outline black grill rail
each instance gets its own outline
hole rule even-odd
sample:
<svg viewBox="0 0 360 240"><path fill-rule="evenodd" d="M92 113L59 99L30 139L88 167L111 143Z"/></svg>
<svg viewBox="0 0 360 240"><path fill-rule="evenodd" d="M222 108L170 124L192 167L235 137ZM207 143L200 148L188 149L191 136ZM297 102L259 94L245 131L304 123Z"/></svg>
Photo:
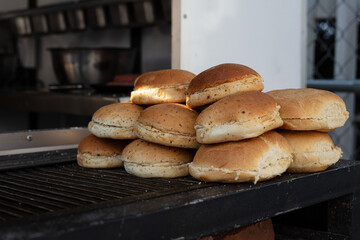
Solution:
<svg viewBox="0 0 360 240"><path fill-rule="evenodd" d="M22 154L4 155L0 156L0 171L9 170L32 167L59 163L74 162L75 158L76 160L77 149L64 149L66 150L42 151Z"/></svg>
<svg viewBox="0 0 360 240"><path fill-rule="evenodd" d="M0 158L0 239L8 240L17 239L127 239L195 239L230 229L236 226L244 226L262 219L281 215L288 212L345 196L345 201L333 203L333 209L327 222L328 226L336 226L336 229L345 229L343 239L360 239L360 210L359 193L360 165L359 161L342 160L325 171L311 174L292 174L286 173L279 177L255 185L250 183L230 184L202 183L190 177L171 179L142 179L126 173L123 168L113 169L89 169L78 166L75 160L76 151L56 151L13 156ZM23 162L18 169L18 162ZM64 158L57 157L60 153Z"/></svg>
<svg viewBox="0 0 360 240"><path fill-rule="evenodd" d="M29 216L61 211L116 200L122 202L126 202L158 196L202 187L208 185L197 181L189 177L185 178L169 179L144 179L133 176L125 172L124 169L112 169L104 170L83 168L72 162L73 163L58 164L47 166L4 171L0 172L0 222L16 219L25 218Z"/></svg>

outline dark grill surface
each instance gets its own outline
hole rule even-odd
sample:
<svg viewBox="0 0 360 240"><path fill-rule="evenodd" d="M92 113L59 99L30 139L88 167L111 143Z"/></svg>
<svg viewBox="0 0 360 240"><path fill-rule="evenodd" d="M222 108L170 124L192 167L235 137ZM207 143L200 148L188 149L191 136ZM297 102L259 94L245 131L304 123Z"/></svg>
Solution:
<svg viewBox="0 0 360 240"><path fill-rule="evenodd" d="M294 174L286 173L281 176L255 185L250 183L232 184L202 183L190 177L171 179L144 179L133 176L125 172L123 168L102 170L82 168L75 163L76 151L62 151L41 152L4 156L0 156L0 239L8 240L19 239L109 239L195 239L230 229L236 226L244 226L254 222L343 196L348 196L348 202L333 205L337 212L347 212L346 217L333 217L341 220L343 226L352 226L352 239L360 239L360 223L358 219L360 209L358 184L360 175L360 162L342 160L325 171L311 174ZM340 219L351 219L351 225L346 221Z"/></svg>
<svg viewBox="0 0 360 240"><path fill-rule="evenodd" d="M58 164L46 166L4 171L0 172L0 221L4 222L8 220L25 218L29 216L61 211L116 200L120 202L126 202L183 191L203 187L208 184L201 183L189 177L173 179L144 179L133 176L125 172L124 169L108 169L104 170L83 168L72 162L73 163Z"/></svg>

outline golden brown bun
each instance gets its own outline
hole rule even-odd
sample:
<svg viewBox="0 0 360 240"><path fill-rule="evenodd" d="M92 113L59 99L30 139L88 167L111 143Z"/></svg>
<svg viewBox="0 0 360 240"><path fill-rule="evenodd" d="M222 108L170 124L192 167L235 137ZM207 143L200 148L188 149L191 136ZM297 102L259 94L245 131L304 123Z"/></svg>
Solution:
<svg viewBox="0 0 360 240"><path fill-rule="evenodd" d="M105 138L120 139L133 139L137 138L134 132L134 126L137 120L144 108L135 104L131 103L115 103L104 106L99 109L93 114L92 121L89 122L88 128L91 133L99 137Z"/></svg>
<svg viewBox="0 0 360 240"><path fill-rule="evenodd" d="M193 162L189 164L189 172L194 178L205 181L212 182L247 182L251 181L255 183L258 181L269 179L281 174L286 171L292 161L291 148L286 139L274 131L270 131L258 137L235 142L230 142L207 145L202 145L198 150L194 158Z"/></svg>
<svg viewBox="0 0 360 240"><path fill-rule="evenodd" d="M186 105L192 108L197 108L204 105L210 104L219 100L226 96L230 95L237 92L252 91L262 91L264 87L262 77L255 71L245 65L227 63L215 66L202 72L191 80L187 93L186 100Z"/></svg>
<svg viewBox="0 0 360 240"><path fill-rule="evenodd" d="M287 89L271 91L267 93L274 98L281 107L280 110L280 115L284 122L283 129L292 130L309 130L330 131L344 125L349 116L344 101L337 95L329 91L309 88L302 88L300 89Z"/></svg>
<svg viewBox="0 0 360 240"><path fill-rule="evenodd" d="M204 144L208 144L240 140L248 138L256 137L268 131L276 128L282 126L283 123L279 114L279 107L273 98L266 94L261 92L251 91L253 92L239 92L224 98L204 109L199 115L195 123L197 142Z"/></svg>
<svg viewBox="0 0 360 240"><path fill-rule="evenodd" d="M162 103L185 103L185 94L187 89L190 82L196 75L188 71L175 69L169 69L167 70L163 70L145 73L139 76L136 80L134 84L134 90L131 94L131 102L142 105L150 105Z"/></svg>
<svg viewBox="0 0 360 240"><path fill-rule="evenodd" d="M78 148L77 161L79 165L83 167L94 168L110 168L119 167L123 166L123 162L121 158L122 151L129 142L130 141L124 140L118 140L102 138L99 138L94 135L90 134L82 140L79 144Z"/></svg>
<svg viewBox="0 0 360 240"><path fill-rule="evenodd" d="M278 132L287 139L290 144L292 148L293 156L293 161L288 170L288 172L314 172L326 170L330 166L338 161L342 155L342 152L340 148L335 146L334 145L332 140L328 134L323 132L309 131L287 131L283 130Z"/></svg>
<svg viewBox="0 0 360 240"><path fill-rule="evenodd" d="M172 178L184 176L188 175L188 163L192 161L194 154L194 150L170 147L148 142L140 139L137 139L131 143L124 149L122 158L123 158L125 170L129 173L140 177L147 178L155 177Z"/></svg>
<svg viewBox="0 0 360 240"><path fill-rule="evenodd" d="M184 105L173 103L165 103L163 104L153 105L144 110L141 114L135 126L135 132L138 137L147 141L173 147L188 148L198 148L199 144L196 140L196 135L194 125L196 119L199 114L195 111L188 108Z"/></svg>
<svg viewBox="0 0 360 240"><path fill-rule="evenodd" d="M185 70L175 69L168 69L166 70L162 70L150 72L145 73L140 75L135 81L134 86L134 90L137 90L143 88L149 88L166 87L180 85L189 85L190 82L196 75L190 72Z"/></svg>

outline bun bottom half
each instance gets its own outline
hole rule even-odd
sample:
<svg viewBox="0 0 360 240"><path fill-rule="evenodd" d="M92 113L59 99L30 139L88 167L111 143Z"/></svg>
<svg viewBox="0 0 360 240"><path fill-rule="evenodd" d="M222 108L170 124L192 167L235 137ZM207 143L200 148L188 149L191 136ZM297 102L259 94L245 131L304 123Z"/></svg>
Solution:
<svg viewBox="0 0 360 240"><path fill-rule="evenodd" d="M122 128L114 126L109 126L99 123L93 121L89 121L88 128L90 132L96 136L101 138L122 139L133 139L137 138L134 132L133 133L133 128Z"/></svg>
<svg viewBox="0 0 360 240"><path fill-rule="evenodd" d="M340 115L336 117L320 118L283 118L284 125L280 128L283 129L290 130L305 131L309 131L314 130L324 132L328 132L332 131L340 126L342 126L348 117Z"/></svg>
<svg viewBox="0 0 360 240"><path fill-rule="evenodd" d="M201 167L197 166L193 163L189 163L189 171L190 175L199 180L210 182L238 183L239 182L254 182L255 184L260 181L271 179L285 172L288 168L292 160L291 156L276 157L276 154L272 155L269 155L263 160L258 169L253 171L241 170L230 170L222 168L210 167Z"/></svg>
<svg viewBox="0 0 360 240"><path fill-rule="evenodd" d="M323 171L338 161L342 155L342 150L338 147L336 147L330 151L324 152L320 152L298 153L293 153L293 161L289 168L288 168L287 172L300 173L305 173Z"/></svg>
<svg viewBox="0 0 360 240"><path fill-rule="evenodd" d="M144 165L131 162L125 162L124 165L125 170L130 174L143 178L173 178L182 177L188 175L188 164L162 166L158 164L150 165Z"/></svg>
<svg viewBox="0 0 360 240"><path fill-rule="evenodd" d="M87 153L81 153L77 154L77 162L80 166L88 168L114 168L121 167L123 166L123 162L121 158L121 155L107 156L97 156Z"/></svg>

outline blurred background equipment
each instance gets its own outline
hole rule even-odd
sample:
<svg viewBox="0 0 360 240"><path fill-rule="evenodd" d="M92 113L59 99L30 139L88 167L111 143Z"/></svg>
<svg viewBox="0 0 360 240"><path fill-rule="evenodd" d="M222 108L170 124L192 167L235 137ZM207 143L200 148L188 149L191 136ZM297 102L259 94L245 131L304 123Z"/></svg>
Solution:
<svg viewBox="0 0 360 240"><path fill-rule="evenodd" d="M171 68L171 0L108 0L104 1L68 0L19 0L12 2L0 1L0 72L1 76L0 85L1 110L0 117L0 132L9 132L30 129L40 129L78 127L85 127L94 111L100 106L114 102L128 101L136 77L143 72Z"/></svg>
<svg viewBox="0 0 360 240"><path fill-rule="evenodd" d="M60 84L78 84L93 85L104 84L113 80L116 75L121 74L132 73L134 66L135 54L135 50L131 49L113 48L92 48L77 47L73 48L53 48L49 49L51 53L52 63L57 79Z"/></svg>

